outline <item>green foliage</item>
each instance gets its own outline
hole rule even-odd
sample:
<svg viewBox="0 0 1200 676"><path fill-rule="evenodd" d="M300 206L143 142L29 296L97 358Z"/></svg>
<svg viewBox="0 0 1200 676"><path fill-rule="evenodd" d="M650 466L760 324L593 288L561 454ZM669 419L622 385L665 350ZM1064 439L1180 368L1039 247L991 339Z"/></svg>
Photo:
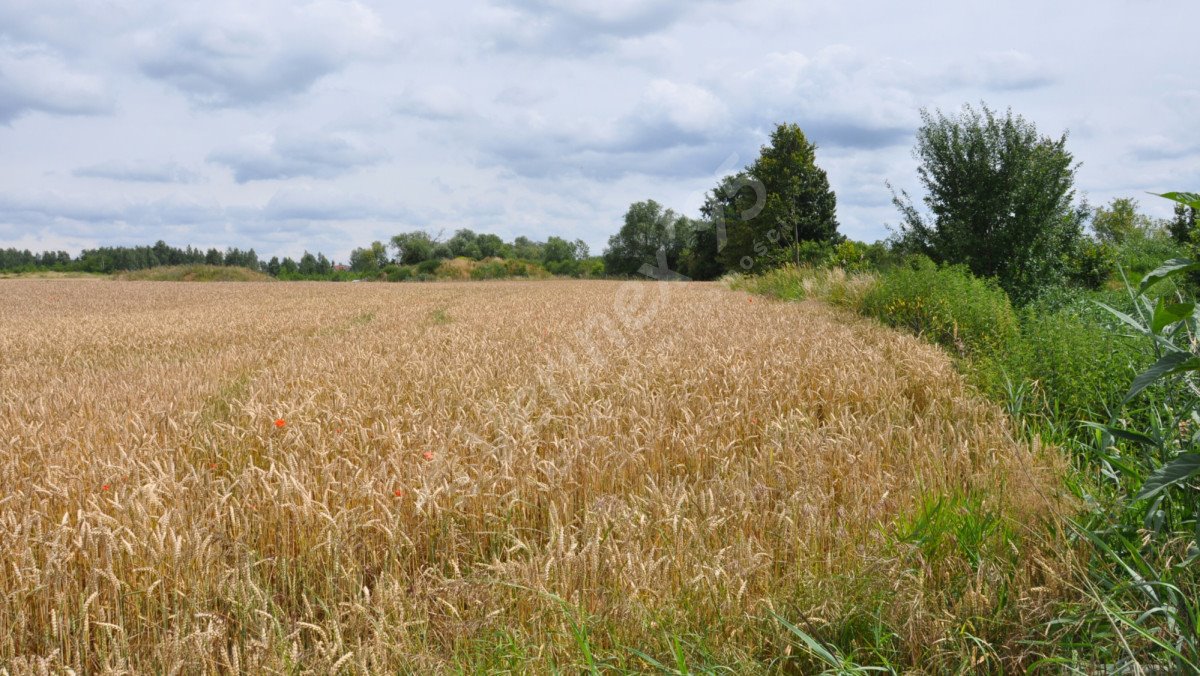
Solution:
<svg viewBox="0 0 1200 676"><path fill-rule="evenodd" d="M851 656L845 654L835 646L824 643L772 610L771 616L788 632L790 638L797 638L800 642L789 641L790 645L798 648L798 655L806 655L813 659L814 664L801 672L834 676L859 676L872 673L898 673L894 668L878 666L865 666L860 664Z"/></svg>
<svg viewBox="0 0 1200 676"><path fill-rule="evenodd" d="M936 565L948 559L960 559L965 561L976 571L985 560L1004 560L1012 557L1017 536L999 513L985 505L980 494L959 493L947 495L935 494L928 495L908 518L900 520L895 529L896 544L914 547L919 551L926 565Z"/></svg>
<svg viewBox="0 0 1200 676"><path fill-rule="evenodd" d="M332 270L332 263L322 254L315 256L306 250L298 266L298 274L303 277L318 277L328 275Z"/></svg>
<svg viewBox="0 0 1200 676"><path fill-rule="evenodd" d="M368 247L354 249L350 256L350 268L355 272L366 274L375 273L389 265L391 261L383 242L375 241Z"/></svg>
<svg viewBox="0 0 1200 676"><path fill-rule="evenodd" d="M428 233L419 230L395 235L391 240L391 245L396 251L396 262L405 265L415 265L434 258L435 242Z"/></svg>
<svg viewBox="0 0 1200 676"><path fill-rule="evenodd" d="M927 261L918 260L911 266L897 268L884 274L880 282L863 299L862 312L893 326L906 328L953 351L956 355L995 355L1011 346L1020 335L1017 317L1005 292L993 283L973 276L965 266L937 266Z"/></svg>
<svg viewBox="0 0 1200 676"><path fill-rule="evenodd" d="M802 242L784 247L773 248L764 254L762 269L767 270L785 265L817 267L824 267L832 264L834 245L827 241L802 241Z"/></svg>
<svg viewBox="0 0 1200 676"><path fill-rule="evenodd" d="M1090 573L1094 583L1093 607L1083 609L1071 622L1104 626L1109 634L1119 637L1120 647L1110 649L1135 671L1193 673L1200 670L1200 586L1200 429L1200 391L1195 388L1200 362L1196 354L1196 339L1200 326L1194 302L1182 296L1151 295L1154 288L1194 272L1200 265L1186 259L1173 259L1145 275L1137 289L1129 287L1127 308L1107 307L1123 330L1141 338L1154 363L1143 364L1140 375L1125 379L1124 410L1115 411L1104 423L1089 423L1094 435L1079 442L1098 468L1098 483L1089 502L1095 506L1076 527L1080 535L1094 547ZM1189 195L1175 193L1170 197L1187 205Z"/></svg>
<svg viewBox="0 0 1200 676"><path fill-rule="evenodd" d="M183 266L200 265L240 267L258 271L262 265L253 249L246 251L235 248L227 249L224 253L214 248L206 252L189 246L184 249L173 247L160 240L151 246L123 247L104 247L84 250L76 259L64 251L47 251L37 254L28 250L0 249L0 271L9 272L51 271L108 274L170 266Z"/></svg>
<svg viewBox="0 0 1200 676"><path fill-rule="evenodd" d="M1067 273L1070 281L1088 289L1099 289L1110 279L1116 267L1117 261L1117 251L1113 245L1103 241L1094 241L1090 239L1083 239L1079 242L1077 250L1068 262Z"/></svg>
<svg viewBox="0 0 1200 676"><path fill-rule="evenodd" d="M437 272L437 271L442 264L442 259L432 258L419 262L416 266L417 272L424 274L431 275Z"/></svg>
<svg viewBox="0 0 1200 676"><path fill-rule="evenodd" d="M997 360L1002 372L993 374L989 389L994 396L1000 393L1005 378L1031 383L1030 401L1024 412L1072 428L1081 420L1106 416L1120 405L1128 381L1146 361L1145 352L1135 340L1113 334L1114 324L1093 302L1094 295L1064 289L1053 296L1043 297L1021 311L1021 339Z"/></svg>
<svg viewBox="0 0 1200 676"><path fill-rule="evenodd" d="M534 261L541 260L542 253L542 245L523 236L519 236L513 240L511 248L511 256L518 259L530 261Z"/></svg>
<svg viewBox="0 0 1200 676"><path fill-rule="evenodd" d="M543 246L541 260L546 263L558 263L570 261L574 261L576 252L575 245L560 237L553 236L547 239Z"/></svg>
<svg viewBox="0 0 1200 676"><path fill-rule="evenodd" d="M872 260L873 246L846 239L832 247L829 258L830 264L851 273L864 272L877 266L876 262Z"/></svg>
<svg viewBox="0 0 1200 676"><path fill-rule="evenodd" d="M869 274L848 274L840 268L785 265L754 276L743 276L733 272L725 278L733 289L744 290L786 300L814 299L861 312L864 297L873 289L877 282L876 276Z"/></svg>
<svg viewBox="0 0 1200 676"><path fill-rule="evenodd" d="M472 279L478 280L497 279L502 279L510 276L504 261L487 261L471 270L470 274Z"/></svg>
<svg viewBox="0 0 1200 676"><path fill-rule="evenodd" d="M1200 224L1200 207L1191 206L1185 201L1176 201L1173 218L1167 224L1167 231L1175 242L1182 245L1192 243L1196 237L1196 232Z"/></svg>
<svg viewBox="0 0 1200 676"><path fill-rule="evenodd" d="M605 270L610 275L633 276L646 264L659 269L665 264L668 270L678 271L681 255L691 237L692 222L652 200L632 204L626 212L623 225L619 232L611 237L603 256Z"/></svg>
<svg viewBox="0 0 1200 676"><path fill-rule="evenodd" d="M509 260L504 262L504 269L507 275L507 276L518 277L522 277L529 276L530 272L530 265L522 261L516 260Z"/></svg>
<svg viewBox="0 0 1200 676"><path fill-rule="evenodd" d="M928 195L923 200L933 217L927 221L904 192L893 198L903 217L900 234L912 248L925 252L938 261L966 265L978 276L995 278L1017 303L1035 297L1041 288L1059 282L1065 274L1066 259L1075 251L1086 212L1072 207L1076 163L1066 148L1066 134L1057 139L1040 136L1034 124L1009 112L1001 119L984 105L979 112L967 105L958 117L922 111L923 125L918 132L915 153L919 161L919 178Z"/></svg>
<svg viewBox="0 0 1200 676"><path fill-rule="evenodd" d="M765 187L744 171L735 175L725 176L706 196L706 200L701 209L704 220L696 224L688 250L684 273L695 279L713 279L728 271L745 271L740 268L728 268L722 248L727 244L729 229L739 225L760 213L765 203Z"/></svg>
<svg viewBox="0 0 1200 676"><path fill-rule="evenodd" d="M13 273L36 270L65 270L71 263L71 255L65 251L49 251L37 253L28 250L6 249L0 249L0 271L9 271Z"/></svg>
<svg viewBox="0 0 1200 676"><path fill-rule="evenodd" d="M835 193L830 189L826 172L816 165L816 147L796 124L780 124L772 133L770 143L763 147L757 160L739 177L715 191L707 211L724 219L729 242L719 254L726 269L747 272L768 268L768 254L779 247L787 247L803 242L837 242L840 238L837 229ZM754 205L760 200L762 207L755 213ZM740 184L749 188L729 190Z"/></svg>
<svg viewBox="0 0 1200 676"><path fill-rule="evenodd" d="M468 229L461 229L456 231L453 237L445 243L450 253L451 257L463 257L478 260L483 257L482 250L478 243L478 236L472 231Z"/></svg>
<svg viewBox="0 0 1200 676"><path fill-rule="evenodd" d="M387 281L392 282L408 281L414 276L414 267L410 266L406 266L388 265L383 271Z"/></svg>
<svg viewBox="0 0 1200 676"><path fill-rule="evenodd" d="M472 279L482 280L491 279L522 278L531 276L534 272L535 265L517 260L502 260L497 259L484 262L472 269L470 275Z"/></svg>
<svg viewBox="0 0 1200 676"><path fill-rule="evenodd" d="M498 235L487 233L478 235L475 242L479 249L479 254L482 259L493 258L509 258L512 254L512 246L507 244Z"/></svg>
<svg viewBox="0 0 1200 676"><path fill-rule="evenodd" d="M1109 206L1097 208L1093 214L1092 227L1101 242L1119 246L1135 238L1151 237L1159 228L1152 218L1138 212L1138 202L1131 198L1114 198Z"/></svg>
<svg viewBox="0 0 1200 676"><path fill-rule="evenodd" d="M1132 278L1137 279L1158 266L1162 261L1184 256L1188 254L1188 248L1176 242L1171 238L1160 233L1147 237L1136 237L1126 242L1116 250L1116 266Z"/></svg>
<svg viewBox="0 0 1200 676"><path fill-rule="evenodd" d="M262 273L237 266L212 266L204 264L179 266L162 266L142 270L119 273L117 279L129 281L211 282L255 282L274 281L269 277Z"/></svg>
<svg viewBox="0 0 1200 676"><path fill-rule="evenodd" d="M1138 286L1123 294L1061 286L1047 287L1015 314L1003 291L960 266L939 266L919 255L882 274L845 275L839 268L783 267L755 277L730 276L733 287L790 299L827 297L830 288L851 288L866 279L864 295L843 294L843 304L895 326L905 326L969 358L961 362L982 389L1003 402L1024 430L1072 450L1079 473L1068 482L1083 510L1066 535L1092 552L1083 579L1075 580L1087 598L1068 607L1030 643L1050 655L1039 663L1117 673L1194 673L1200 670L1200 508L1200 322L1196 303L1183 293L1189 276L1200 273L1200 262L1175 257L1144 273ZM895 545L912 547L923 570L938 578L941 562L965 561L973 567L1004 562L1006 550L1017 551L1009 525L968 494L928 499L896 527ZM830 644L791 624L812 669L848 672L859 669L855 642L834 635ZM1126 256L1141 244L1166 240L1153 233L1125 237L1118 249ZM1200 196L1172 193L1173 199L1200 207Z"/></svg>

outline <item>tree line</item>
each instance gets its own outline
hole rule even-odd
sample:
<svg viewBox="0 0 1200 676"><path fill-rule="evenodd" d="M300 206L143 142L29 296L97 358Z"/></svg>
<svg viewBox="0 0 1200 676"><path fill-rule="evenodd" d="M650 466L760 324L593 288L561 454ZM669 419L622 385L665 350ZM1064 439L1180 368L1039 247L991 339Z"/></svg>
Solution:
<svg viewBox="0 0 1200 676"><path fill-rule="evenodd" d="M621 230L610 238L604 254L605 270L612 275L634 275L648 263L699 280L715 279L730 271L758 272L787 261L789 255L800 252L807 242L835 245L845 239L838 231L835 196L824 171L816 163L816 147L796 124L780 124L772 133L769 144L763 147L757 160L740 172L723 178L707 195L698 220L682 216L652 200L635 203L628 209Z"/></svg>
<svg viewBox="0 0 1200 676"><path fill-rule="evenodd" d="M500 261L519 261L539 265L551 274L571 276L601 276L604 272L602 259L590 256L588 244L581 240L570 241L553 235L542 243L520 235L508 243L499 236L489 233L477 233L469 229L459 229L446 240L422 230L416 230L395 235L387 245L379 241L372 242L369 246L355 249L350 254L350 271L365 275L386 274L390 279L407 267L431 272L440 261L458 258L479 261L494 259Z"/></svg>
<svg viewBox="0 0 1200 676"><path fill-rule="evenodd" d="M384 276L406 279L406 268L432 272L440 261L455 258L466 258L477 261L492 259L524 262L542 267L551 274L574 276L598 276L603 274L603 261L590 255L588 245L581 240L570 241L553 236L542 242L521 236L507 242L497 235L461 229L445 241L420 229L395 235L387 245L377 241L351 252L349 266L337 264L322 253L313 254L306 251L299 259L275 256L267 260L261 260L255 250L178 248L159 241L151 246L124 246L87 249L75 258L65 251L48 251L40 253L12 248L0 249L0 271L11 272L57 271L107 274L181 265L205 265L249 268L282 279L356 278Z"/></svg>
<svg viewBox="0 0 1200 676"><path fill-rule="evenodd" d="M132 246L104 247L83 250L78 257L72 257L67 251L47 251L40 253L12 248L0 249L0 271L14 272L39 271L66 271L110 274L116 272L134 271L164 266L191 265L204 264L218 266L244 267L257 270L262 266L255 251L230 248L223 251L213 248L206 251L189 246L182 249L170 246L161 240L151 246Z"/></svg>
<svg viewBox="0 0 1200 676"><path fill-rule="evenodd" d="M957 115L923 110L913 152L919 162L917 178L925 193L918 203L903 190L892 194L901 219L887 239L870 244L848 241L838 230L835 196L825 171L816 164L816 147L796 124L779 124L755 161L740 172L723 178L707 195L699 219L688 218L650 199L630 205L620 231L611 237L603 257L609 274L632 275L645 267L666 268L693 279L714 279L731 272L756 273L785 264L833 263L847 267L875 267L919 254L939 264L966 265L974 275L994 279L1016 303L1028 301L1047 288L1068 283L1096 288L1112 275L1121 257L1181 247L1200 251L1197 211L1179 204L1172 219L1155 220L1138 213L1136 200L1124 197L1096 209L1076 195L1075 176L1079 165L1067 147L1067 133L1054 137L1042 135L1033 123L1010 110L1000 113L983 106L965 105Z"/></svg>

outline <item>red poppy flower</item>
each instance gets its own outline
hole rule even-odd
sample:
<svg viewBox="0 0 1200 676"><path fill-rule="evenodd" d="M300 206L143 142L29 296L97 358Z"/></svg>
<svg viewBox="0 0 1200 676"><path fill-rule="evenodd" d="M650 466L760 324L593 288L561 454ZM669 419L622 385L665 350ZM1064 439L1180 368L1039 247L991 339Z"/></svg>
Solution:
<svg viewBox="0 0 1200 676"><path fill-rule="evenodd" d="M286 421L284 419L280 418L280 419L275 419L274 424L276 428L282 428L286 425Z"/></svg>
<svg viewBox="0 0 1200 676"><path fill-rule="evenodd" d="M429 451L427 451L423 453L423 455L424 459L428 461L432 460L434 458L434 454Z"/></svg>
<svg viewBox="0 0 1200 676"><path fill-rule="evenodd" d="M104 484L102 487L103 492L104 491L106 491L110 490L110 486L109 484Z"/></svg>
<svg viewBox="0 0 1200 676"><path fill-rule="evenodd" d="M394 495L397 497L402 497L403 495L403 491L398 489L394 491Z"/></svg>

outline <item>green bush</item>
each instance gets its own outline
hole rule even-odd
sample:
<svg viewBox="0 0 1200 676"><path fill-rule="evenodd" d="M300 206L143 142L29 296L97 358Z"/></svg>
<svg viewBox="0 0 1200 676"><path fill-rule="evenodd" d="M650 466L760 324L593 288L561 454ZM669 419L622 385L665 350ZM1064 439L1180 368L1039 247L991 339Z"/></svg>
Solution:
<svg viewBox="0 0 1200 676"><path fill-rule="evenodd" d="M421 262L416 266L417 272L426 275L432 275L437 272L442 263L442 259L434 259L426 260Z"/></svg>
<svg viewBox="0 0 1200 676"><path fill-rule="evenodd" d="M971 368L972 379L993 398L1006 402L1014 415L1034 415L1068 429L1075 428L1081 420L1104 420L1119 406L1131 378L1148 363L1149 354L1136 340L1115 334L1113 318L1096 303L1107 295L1076 289L1055 289L1019 311L1020 338L1005 351L977 361Z"/></svg>
<svg viewBox="0 0 1200 676"><path fill-rule="evenodd" d="M862 312L893 326L906 328L950 349L959 356L994 355L1011 348L1019 338L1018 319L1006 294L993 282L977 278L964 266L937 266L925 259L912 259L910 265L894 269L884 274L880 282L865 295L862 302Z"/></svg>
<svg viewBox="0 0 1200 676"><path fill-rule="evenodd" d="M833 266L839 267L850 273L864 272L870 269L872 265L868 257L869 245L849 240L845 240L832 248L829 258L830 262Z"/></svg>
<svg viewBox="0 0 1200 676"><path fill-rule="evenodd" d="M1089 240L1084 240L1080 244L1075 254L1068 263L1068 277L1073 282L1089 289L1099 289L1110 279L1116 267L1116 252L1110 244Z"/></svg>
<svg viewBox="0 0 1200 676"><path fill-rule="evenodd" d="M524 277L529 276L529 265L522 261L514 259L509 259L504 261L505 273L507 276L518 277Z"/></svg>
<svg viewBox="0 0 1200 676"><path fill-rule="evenodd" d="M1060 421L1103 420L1118 407L1132 379L1146 360L1146 353L1138 342L1112 333L1111 323L1098 321L1085 314L1064 310L1056 313L1048 314L1026 311L1022 324L1022 340L1019 354L1022 375L1027 382L1036 383L1046 414Z"/></svg>
<svg viewBox="0 0 1200 676"><path fill-rule="evenodd" d="M387 281L392 282L397 282L406 281L412 278L414 271L413 266L403 266L389 265L384 270Z"/></svg>
<svg viewBox="0 0 1200 676"><path fill-rule="evenodd" d="M1124 243L1117 251L1116 262L1132 280L1137 280L1166 261L1175 258L1187 257L1189 253L1186 248L1169 237L1152 235L1141 237L1135 237Z"/></svg>
<svg viewBox="0 0 1200 676"><path fill-rule="evenodd" d="M475 280L501 279L510 276L507 270L506 263L501 261L491 261L480 264L471 271L471 278Z"/></svg>

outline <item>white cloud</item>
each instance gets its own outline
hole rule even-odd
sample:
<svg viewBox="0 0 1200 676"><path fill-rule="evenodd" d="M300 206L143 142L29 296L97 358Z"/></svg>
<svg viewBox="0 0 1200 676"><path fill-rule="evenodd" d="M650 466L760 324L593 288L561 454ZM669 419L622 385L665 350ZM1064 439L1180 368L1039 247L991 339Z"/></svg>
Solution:
<svg viewBox="0 0 1200 676"><path fill-rule="evenodd" d="M1013 50L982 54L970 60L958 64L948 72L947 81L963 86L972 86L993 91L1023 90L1041 88L1051 85L1055 79L1048 67L1029 54Z"/></svg>
<svg viewBox="0 0 1200 676"><path fill-rule="evenodd" d="M750 123L765 128L784 121L796 122L820 145L876 149L908 142L915 127L918 100L913 69L909 64L891 59L870 58L866 53L846 46L831 46L811 55L795 52L769 53L760 63L729 77L726 97Z"/></svg>
<svg viewBox="0 0 1200 676"><path fill-rule="evenodd" d="M62 115L92 115L112 112L113 101L102 79L71 67L57 54L43 47L26 45L18 46L0 43L0 124L6 124L21 116L35 111Z"/></svg>
<svg viewBox="0 0 1200 676"><path fill-rule="evenodd" d="M304 93L318 80L345 67L351 61L377 53L390 41L377 15L369 8L354 1L312 0L308 2L223 3L199 5L164 26L156 26L138 33L138 63L145 74L176 87L198 105L216 107L251 105Z"/></svg>
<svg viewBox="0 0 1200 676"><path fill-rule="evenodd" d="M646 36L667 28L708 4L708 0L681 2L673 0L614 0L607 2L594 2L587 0L503 0L485 8L479 15L491 47L504 51L527 51L582 55L602 51L624 40Z"/></svg>
<svg viewBox="0 0 1200 676"><path fill-rule="evenodd" d="M451 85L439 84L425 87L419 87L403 93L395 106L395 111L402 115L435 120L456 120L466 117L472 113L472 105L468 97Z"/></svg>
<svg viewBox="0 0 1200 676"><path fill-rule="evenodd" d="M110 161L78 168L72 172L74 176L86 178L96 178L120 181L151 183L193 183L199 181L201 177L199 173L173 161L160 162L154 161L125 161Z"/></svg>
<svg viewBox="0 0 1200 676"><path fill-rule="evenodd" d="M406 220L412 219L411 213L399 205L382 203L383 201L367 195L346 193L326 186L305 185L282 188L271 197L262 209L262 216L269 221L339 221L364 220L384 218Z"/></svg>
<svg viewBox="0 0 1200 676"><path fill-rule="evenodd" d="M377 164L386 158L386 153L371 144L370 140L355 132L329 131L306 133L285 130L272 135L258 135L246 138L237 146L215 152L209 156L209 161L225 166L232 170L235 180L240 183L252 181L302 177L321 178L333 178L363 167Z"/></svg>

